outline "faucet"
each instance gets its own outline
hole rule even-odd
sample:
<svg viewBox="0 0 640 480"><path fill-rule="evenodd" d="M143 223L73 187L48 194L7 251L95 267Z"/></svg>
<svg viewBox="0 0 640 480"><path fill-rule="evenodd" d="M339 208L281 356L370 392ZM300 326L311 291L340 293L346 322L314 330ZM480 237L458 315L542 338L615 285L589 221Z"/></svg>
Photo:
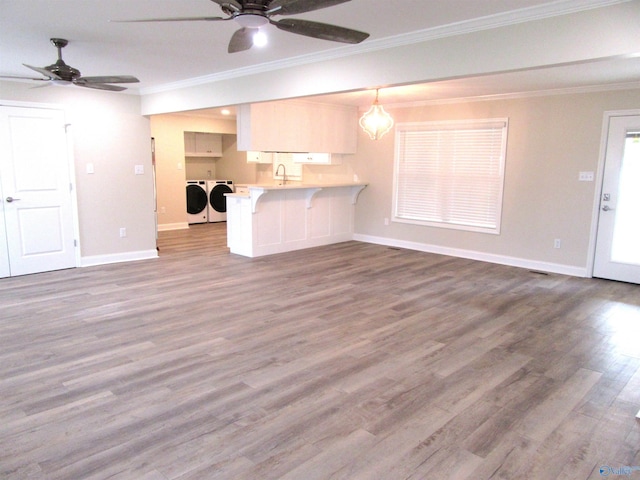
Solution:
<svg viewBox="0 0 640 480"><path fill-rule="evenodd" d="M287 180L286 173L286 168L284 164L279 164L277 167L275 174L276 178L279 174L280 167L282 167L283 171L282 176L282 185L285 185Z"/></svg>

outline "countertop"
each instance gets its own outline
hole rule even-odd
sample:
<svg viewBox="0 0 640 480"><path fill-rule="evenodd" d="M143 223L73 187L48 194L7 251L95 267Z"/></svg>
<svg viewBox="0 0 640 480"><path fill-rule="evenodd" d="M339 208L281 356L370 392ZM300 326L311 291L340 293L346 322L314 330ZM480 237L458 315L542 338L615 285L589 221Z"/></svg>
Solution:
<svg viewBox="0 0 640 480"><path fill-rule="evenodd" d="M319 189L328 188L351 187L366 187L367 183L360 182L356 183L351 182L337 183L309 183L291 182L283 185L278 183L250 184L236 184L237 187L244 187L250 190L264 191L273 190L305 189ZM245 197L248 195L244 193L227 193L226 196L236 196Z"/></svg>

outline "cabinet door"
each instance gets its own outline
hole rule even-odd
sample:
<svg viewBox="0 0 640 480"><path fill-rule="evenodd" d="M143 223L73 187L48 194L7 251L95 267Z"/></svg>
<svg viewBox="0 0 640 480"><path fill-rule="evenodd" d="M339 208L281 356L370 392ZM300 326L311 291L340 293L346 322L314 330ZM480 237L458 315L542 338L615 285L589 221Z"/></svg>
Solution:
<svg viewBox="0 0 640 480"><path fill-rule="evenodd" d="M306 164L329 165L334 165L341 164L341 154L321 153L297 153L293 155L293 163Z"/></svg>
<svg viewBox="0 0 640 480"><path fill-rule="evenodd" d="M222 138L221 134L208 133L204 132L190 132L184 131L185 156L198 157L222 157Z"/></svg>
<svg viewBox="0 0 640 480"><path fill-rule="evenodd" d="M275 102L267 102L265 103L241 105L237 111L237 149L249 151L276 151L278 122L275 113Z"/></svg>
<svg viewBox="0 0 640 480"><path fill-rule="evenodd" d="M238 108L237 120L238 150L254 151L319 152L344 153L355 153L357 145L357 128L358 122L357 107L353 107L296 101L282 101L243 105Z"/></svg>
<svg viewBox="0 0 640 480"><path fill-rule="evenodd" d="M203 155L217 156L221 156L222 151L221 140L221 135L209 133L205 133L195 132L195 153Z"/></svg>
<svg viewBox="0 0 640 480"><path fill-rule="evenodd" d="M317 126L314 122L314 112L305 104L289 102L277 102L275 111L276 117L278 145L277 151L292 152L305 152L314 149L317 143L314 140Z"/></svg>
<svg viewBox="0 0 640 480"><path fill-rule="evenodd" d="M191 154L196 152L195 133L196 132L189 132L185 131L184 134L184 150L186 155Z"/></svg>
<svg viewBox="0 0 640 480"><path fill-rule="evenodd" d="M247 151L247 162L250 163L268 164L273 163L273 153L271 152Z"/></svg>

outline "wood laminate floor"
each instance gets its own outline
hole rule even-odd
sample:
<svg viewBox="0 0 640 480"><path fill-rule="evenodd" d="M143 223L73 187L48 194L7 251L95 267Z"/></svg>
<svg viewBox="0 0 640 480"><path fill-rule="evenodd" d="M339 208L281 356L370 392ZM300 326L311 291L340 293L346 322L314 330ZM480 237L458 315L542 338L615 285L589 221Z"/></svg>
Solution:
<svg viewBox="0 0 640 480"><path fill-rule="evenodd" d="M192 226L188 231L161 232L159 259L53 272L0 280L0 479L133 479L137 480L202 479L599 479L601 468L629 467L627 478L640 478L640 421L634 417L640 408L640 287L621 283L534 273L521 269L355 242L254 259L229 254L225 246L225 224Z"/></svg>

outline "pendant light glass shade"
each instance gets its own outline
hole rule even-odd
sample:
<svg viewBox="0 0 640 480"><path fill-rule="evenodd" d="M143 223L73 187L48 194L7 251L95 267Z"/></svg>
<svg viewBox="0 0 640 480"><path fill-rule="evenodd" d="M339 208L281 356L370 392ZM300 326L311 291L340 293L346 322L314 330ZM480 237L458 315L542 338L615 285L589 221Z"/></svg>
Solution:
<svg viewBox="0 0 640 480"><path fill-rule="evenodd" d="M362 129L369 135L372 140L378 140L391 129L394 123L392 118L378 102L378 90L376 90L376 96L374 102L370 108L360 119L359 123Z"/></svg>

